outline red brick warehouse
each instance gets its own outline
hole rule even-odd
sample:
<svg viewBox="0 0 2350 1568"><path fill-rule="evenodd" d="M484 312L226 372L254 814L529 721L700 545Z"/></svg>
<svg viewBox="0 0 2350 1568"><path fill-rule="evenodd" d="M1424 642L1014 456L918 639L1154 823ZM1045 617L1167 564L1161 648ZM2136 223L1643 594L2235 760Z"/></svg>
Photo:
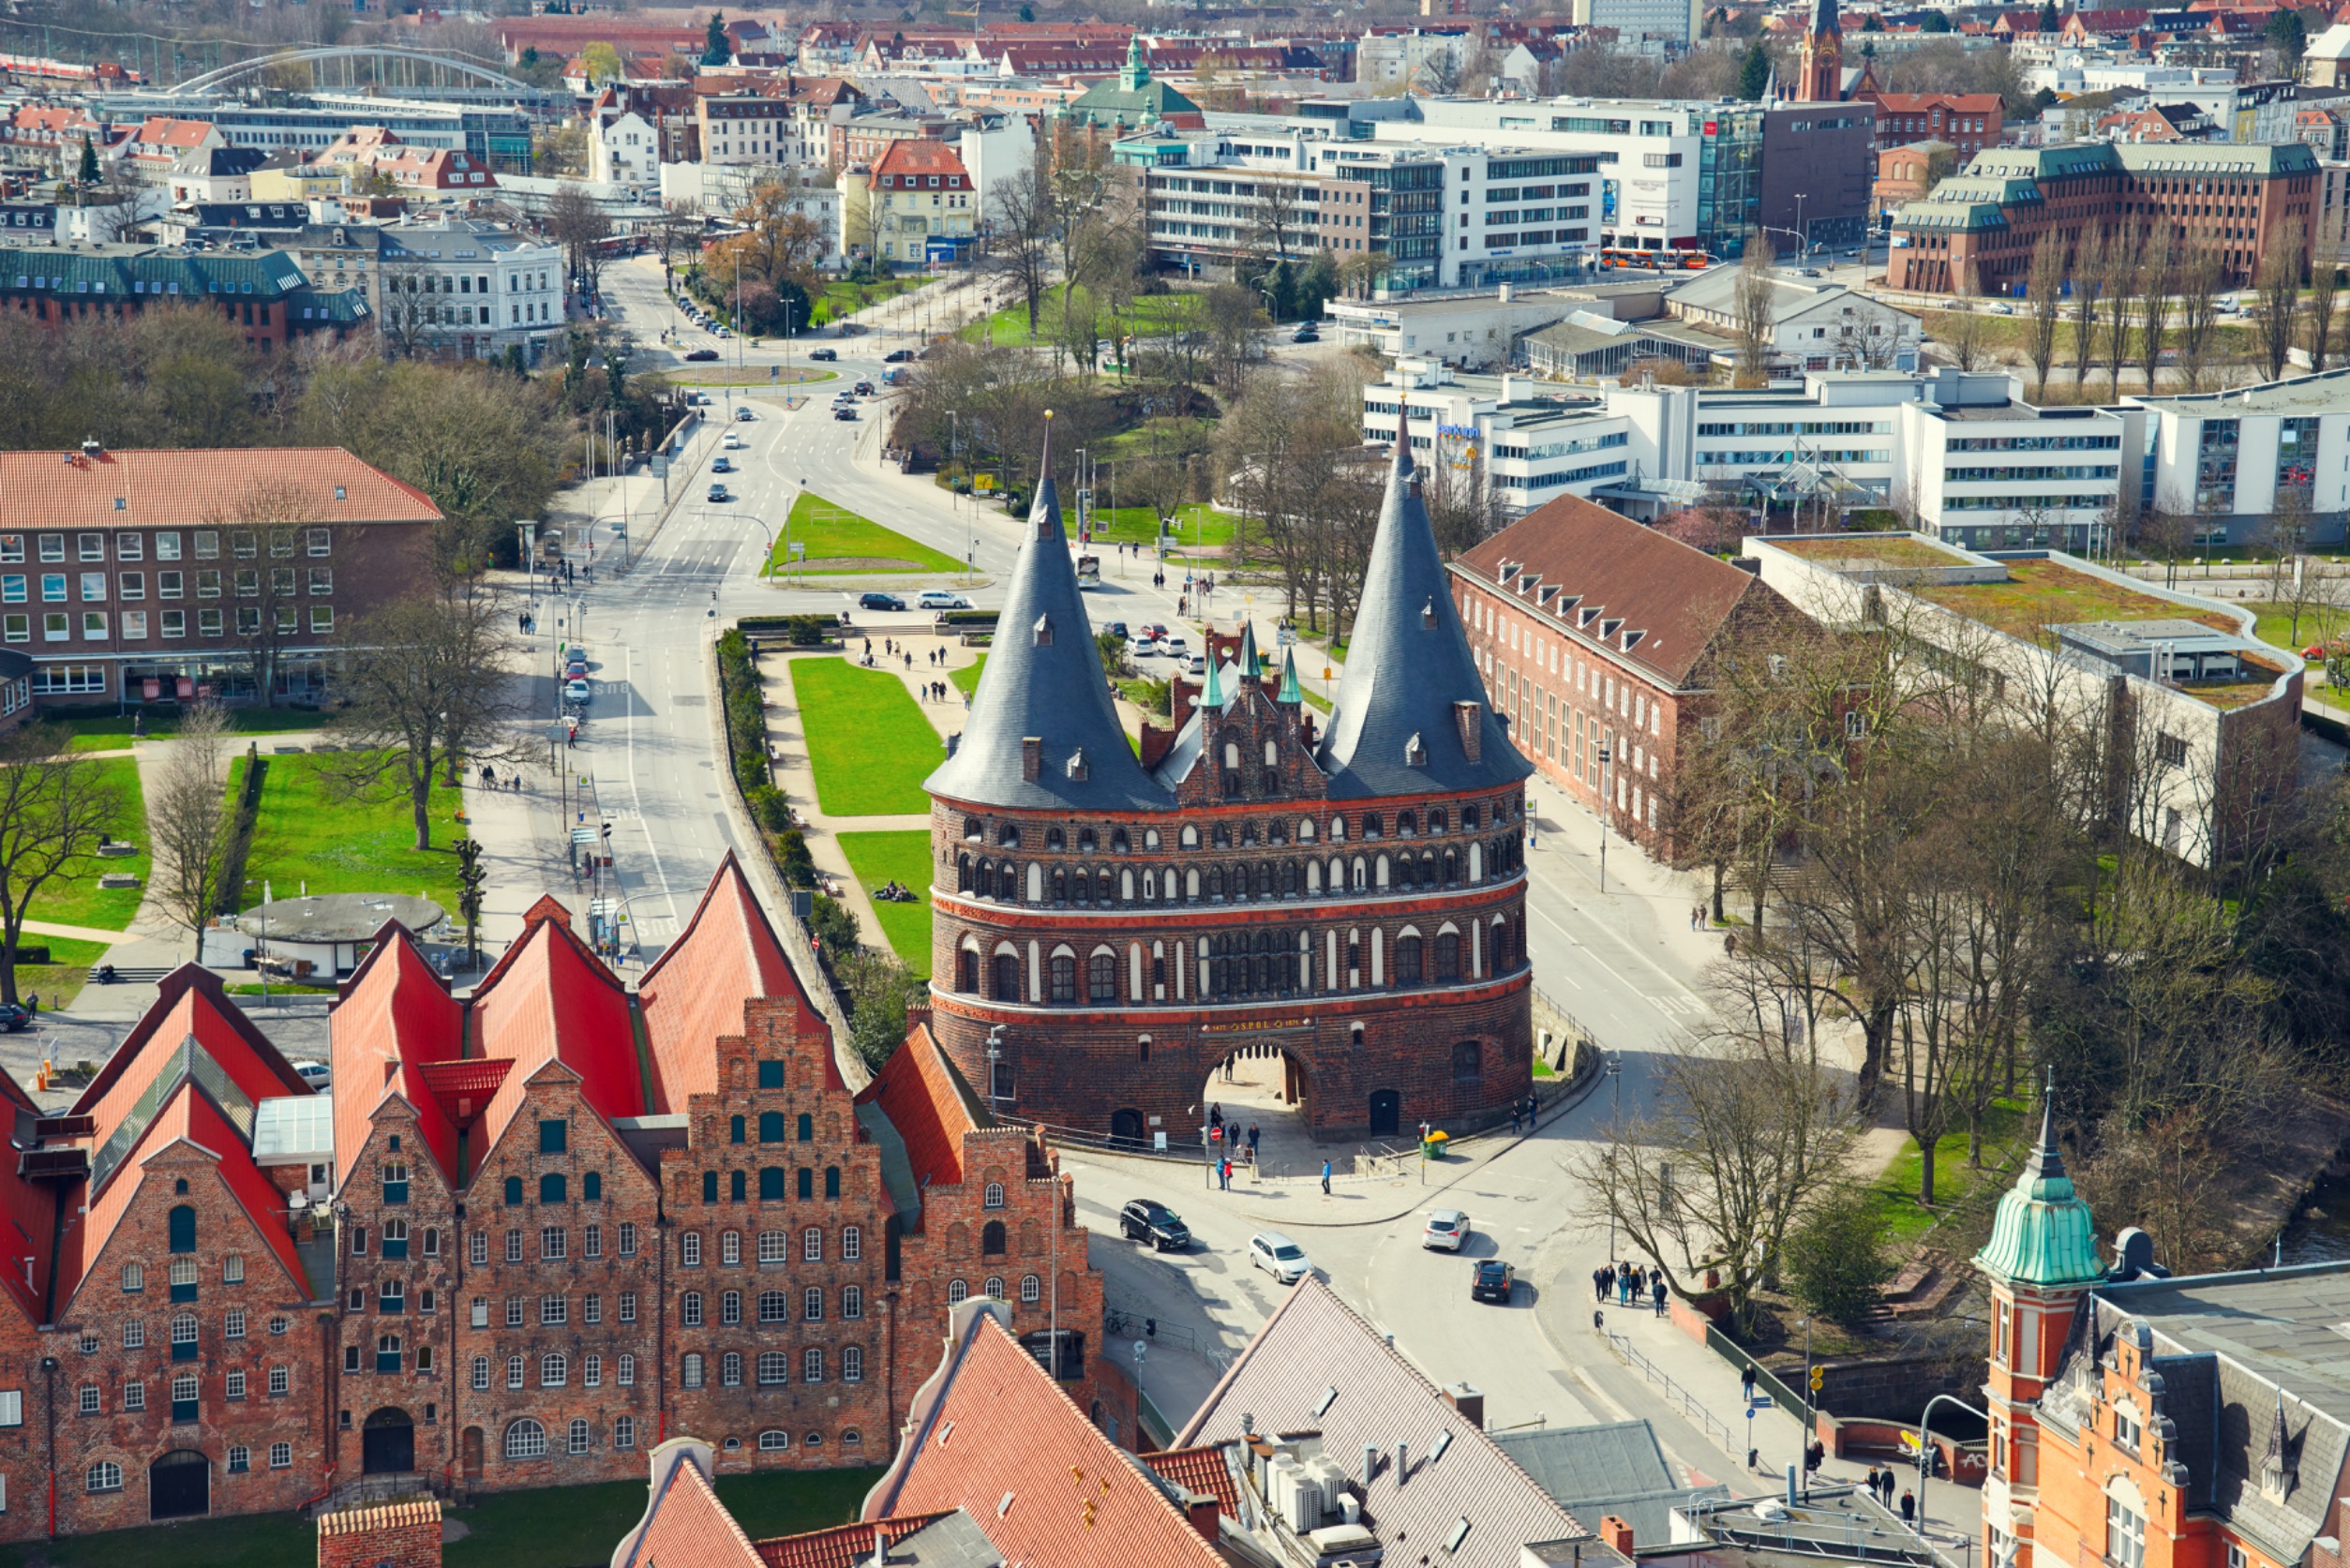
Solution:
<svg viewBox="0 0 2350 1568"><path fill-rule="evenodd" d="M1197 694L1179 690L1173 728L1145 727L1138 759L1120 729L1081 599L1048 463L988 664L958 745L932 779L935 897L933 1007L938 1041L996 1113L1126 1139L1196 1140L1209 1071L1245 1046L1280 1049L1291 1094L1317 1136L1390 1135L1421 1122L1465 1127L1496 1119L1529 1085L1531 978L1524 944L1523 782L1532 770L1487 698L1436 548L1408 444L1399 441L1334 710L1322 726L1305 706L1292 653L1269 675L1244 627L1234 661L1216 656Z"/></svg>

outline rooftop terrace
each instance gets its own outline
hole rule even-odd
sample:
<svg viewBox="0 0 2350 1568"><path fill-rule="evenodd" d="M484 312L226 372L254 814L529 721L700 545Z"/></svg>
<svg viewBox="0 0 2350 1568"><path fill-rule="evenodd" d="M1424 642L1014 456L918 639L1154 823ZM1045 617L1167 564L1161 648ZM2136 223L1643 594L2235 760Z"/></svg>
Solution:
<svg viewBox="0 0 2350 1568"><path fill-rule="evenodd" d="M1887 534L1840 534L1805 537L1773 537L1771 543L1781 549L1834 570L1853 566L1938 568L1968 564L1968 557L1911 534L1891 533Z"/></svg>

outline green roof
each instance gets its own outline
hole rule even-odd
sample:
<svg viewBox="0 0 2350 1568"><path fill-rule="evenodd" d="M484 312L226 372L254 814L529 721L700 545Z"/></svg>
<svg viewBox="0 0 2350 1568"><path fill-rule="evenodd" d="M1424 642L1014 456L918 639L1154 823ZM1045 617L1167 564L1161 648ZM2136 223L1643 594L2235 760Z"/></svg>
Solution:
<svg viewBox="0 0 2350 1568"><path fill-rule="evenodd" d="M2076 1195L2055 1142L2051 1113L2044 1108L2040 1144L2013 1187L1999 1201L1990 1239L1976 1256L1977 1266L1996 1280L2012 1285L2052 1287L2092 1284L2103 1279L2105 1272L2098 1258L2092 1216L2087 1203Z"/></svg>

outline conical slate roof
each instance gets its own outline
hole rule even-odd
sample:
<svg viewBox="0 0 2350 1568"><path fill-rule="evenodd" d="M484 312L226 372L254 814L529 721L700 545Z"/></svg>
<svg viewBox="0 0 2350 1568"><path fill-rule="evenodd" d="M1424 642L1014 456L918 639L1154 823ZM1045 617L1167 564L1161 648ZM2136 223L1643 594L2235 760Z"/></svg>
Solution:
<svg viewBox="0 0 2350 1568"><path fill-rule="evenodd" d="M1173 806L1172 797L1142 771L1116 716L1076 578L1050 465L1049 436L1042 475L995 636L958 749L925 783L927 792L963 803L1020 809L1163 810ZM1041 742L1033 778L1027 778L1024 741L1033 737Z"/></svg>
<svg viewBox="0 0 2350 1568"><path fill-rule="evenodd" d="M1533 770L1489 704L1433 537L1410 449L1407 408L1400 420L1394 457L1340 687L1316 760L1330 777L1330 798L1350 799L1499 787L1524 780ZM1474 702L1476 745L1471 750L1456 706Z"/></svg>
<svg viewBox="0 0 2350 1568"><path fill-rule="evenodd" d="M2066 1172L2053 1130L2053 1085L2044 1109L2040 1142L2012 1188L2000 1198L1991 1236L1974 1261L1986 1274L2009 1283L2041 1287L2093 1283L2103 1278L2106 1272L2098 1258L2092 1216Z"/></svg>

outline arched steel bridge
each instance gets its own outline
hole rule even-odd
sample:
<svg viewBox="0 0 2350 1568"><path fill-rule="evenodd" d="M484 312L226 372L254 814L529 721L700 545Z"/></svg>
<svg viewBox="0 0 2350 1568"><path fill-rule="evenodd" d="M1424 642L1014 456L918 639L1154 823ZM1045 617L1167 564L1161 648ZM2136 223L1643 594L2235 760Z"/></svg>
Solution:
<svg viewBox="0 0 2350 1568"><path fill-rule="evenodd" d="M425 89L463 84L515 92L519 97L537 97L542 90L486 65L464 57L390 46L343 45L284 51L228 65L175 83L169 92L218 94L288 66L308 66L315 84L324 90L340 84L353 88L368 85ZM354 68L361 62L369 62L373 68L364 73ZM339 74L330 68L337 61L344 66ZM338 83L330 79L338 74L344 79Z"/></svg>

